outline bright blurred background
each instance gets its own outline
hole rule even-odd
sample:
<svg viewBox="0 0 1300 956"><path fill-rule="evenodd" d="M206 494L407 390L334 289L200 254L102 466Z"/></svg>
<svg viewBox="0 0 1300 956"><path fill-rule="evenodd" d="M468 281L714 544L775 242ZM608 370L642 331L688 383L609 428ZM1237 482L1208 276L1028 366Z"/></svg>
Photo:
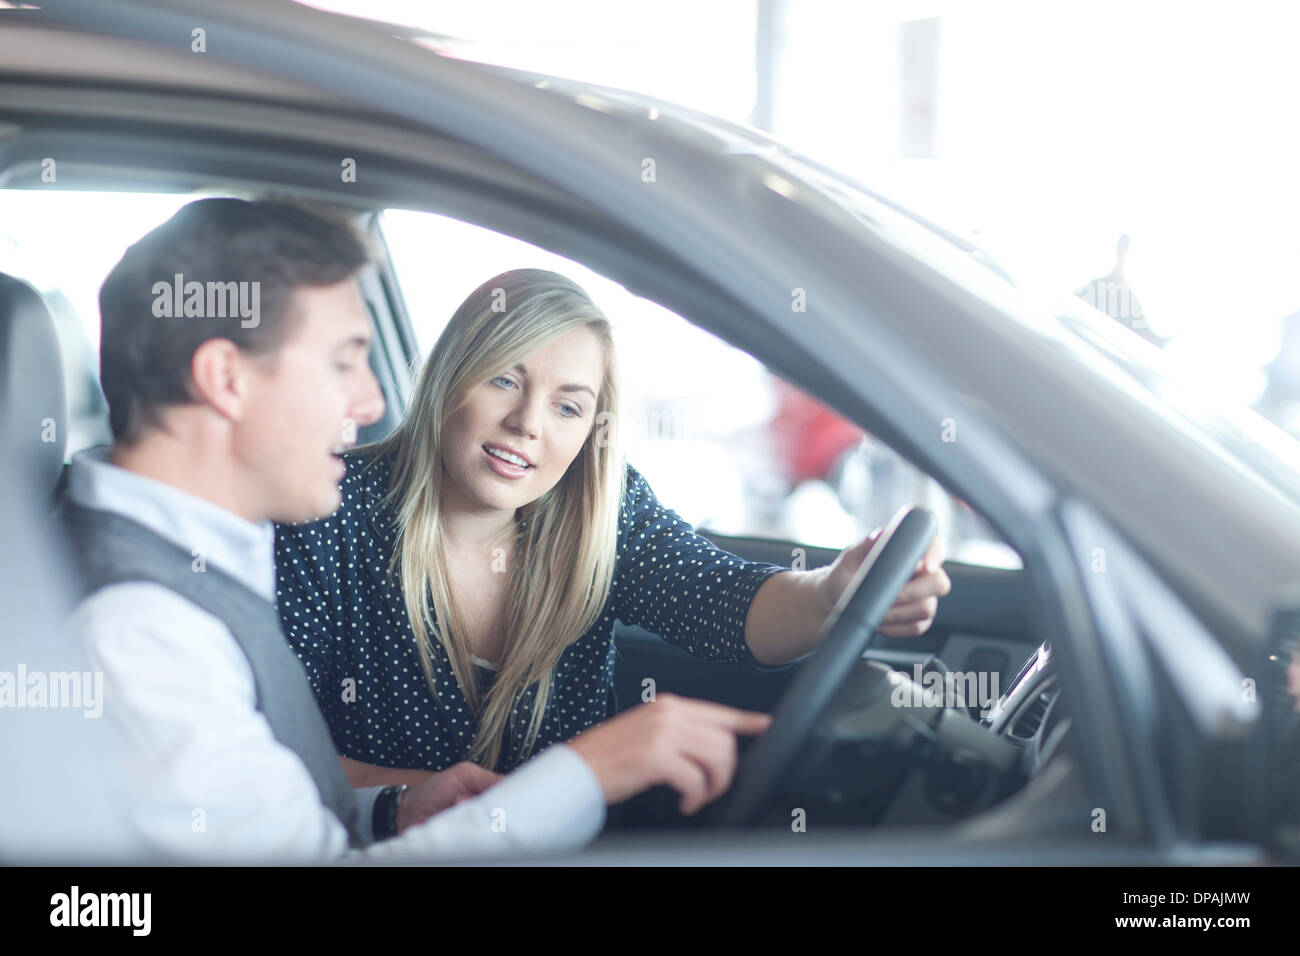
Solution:
<svg viewBox="0 0 1300 956"><path fill-rule="evenodd" d="M1122 322L1159 344L1188 381L1224 402L1253 406L1300 436L1300 123L1300 4L1009 0L844 0L662 0L649 5L578 0L480 0L474 4L395 0L325 0L312 6L420 27L459 40L444 47L460 55L636 90L755 126L983 246L1025 287L1050 295L1108 288L1124 291ZM619 329L629 396L629 459L647 474L661 499L693 522L726 533L783 536L809 544L842 546L884 520L905 500L941 505L953 555L972 561L1014 565L1018 559L967 509L886 449L775 380L751 358L583 267L511 239L442 217L392 210L382 222L423 348L428 349L464 295L490 275L521 265L555 268L585 285ZM48 200L0 190L0 268L32 279L65 310L64 326L85 328L73 352L97 346L96 286L126 244L168 215L185 197L100 197L102 230L69 231L51 216ZM75 258L86 266L81 277L41 275L42 264Z"/></svg>
<svg viewBox="0 0 1300 956"><path fill-rule="evenodd" d="M1204 365L1207 386L1251 403L1264 393L1264 367L1278 353L1284 318L1300 311L1300 122L1300 5L1286 0L1225 4L1180 0L1044 2L1037 0L737 0L661 0L650 6L577 0L486 0L473 5L395 0L318 0L314 6L410 24L466 40L465 54L655 95L763 129L782 141L980 243L1022 283L1071 290L1112 272L1119 235L1132 236L1126 275L1151 325L1181 360Z"/></svg>
<svg viewBox="0 0 1300 956"><path fill-rule="evenodd" d="M1123 289L1121 321L1163 346L1173 365L1203 393L1230 404L1253 405L1288 431L1300 436L1300 257L1300 3L1247 1L1231 5L1181 0L1054 2L1031 0L720 0L708 3L668 0L648 6L576 0L493 0L470 5L380 0L326 0L312 5L415 25L463 40L464 55L644 92L763 129L787 144L980 244L1025 287L1050 295L1110 288ZM686 369L676 342L644 334L635 344L639 368L654 369L691 422L689 394L716 384L714 408L741 405L720 428L760 427L778 411L779 398L750 402L756 391L712 340L692 353ZM785 493L785 507L747 507L747 520L676 494L670 501L725 530L747 527L832 545L882 519L898 502L880 500L865 521L844 522L828 494L788 487L750 494ZM866 468L882 493L892 456L878 445ZM968 558L999 560L980 538L970 540ZM897 475L898 494L916 483ZM1128 236L1122 264L1116 248ZM651 396L654 382L636 383Z"/></svg>

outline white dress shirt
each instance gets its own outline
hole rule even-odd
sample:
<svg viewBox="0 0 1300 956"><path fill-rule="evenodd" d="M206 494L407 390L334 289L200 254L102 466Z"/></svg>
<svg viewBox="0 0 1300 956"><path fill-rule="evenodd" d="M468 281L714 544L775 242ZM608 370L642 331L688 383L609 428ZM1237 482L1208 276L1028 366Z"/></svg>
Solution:
<svg viewBox="0 0 1300 956"><path fill-rule="evenodd" d="M71 620L74 631L84 637L93 668L104 672L103 714L122 738L132 792L129 820L148 856L174 859L254 862L323 861L341 858L427 860L577 848L589 842L603 826L606 808L600 783L584 760L566 744L553 745L485 792L364 851L350 851L345 827L324 804L303 761L275 738L265 718L255 707L254 673L228 626L173 591L153 583L124 583L103 588L78 605ZM193 554L196 572L210 563L273 603L276 596L272 524L253 524L210 502L110 464L103 448L77 454L69 472L68 495L75 503L128 516ZM357 790L361 828L369 836L374 799L381 787Z"/></svg>

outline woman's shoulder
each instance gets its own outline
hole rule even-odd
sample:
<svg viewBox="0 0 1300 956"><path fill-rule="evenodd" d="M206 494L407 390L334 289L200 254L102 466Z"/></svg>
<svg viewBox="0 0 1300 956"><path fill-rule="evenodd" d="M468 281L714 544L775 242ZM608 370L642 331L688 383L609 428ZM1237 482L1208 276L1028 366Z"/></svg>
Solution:
<svg viewBox="0 0 1300 956"><path fill-rule="evenodd" d="M341 490L344 494L344 506L348 506L350 502L359 499L352 507L362 507L372 505L376 498L381 499L387 495L391 478L395 452L376 446L365 446L342 453L341 457L346 467L346 473L341 484Z"/></svg>
<svg viewBox="0 0 1300 956"><path fill-rule="evenodd" d="M388 500L395 455L394 451L375 446L370 446L347 452L342 457L347 470L341 489L342 503L339 510L341 523L356 525L362 536L385 548L391 544L396 535L395 516Z"/></svg>
<svg viewBox="0 0 1300 956"><path fill-rule="evenodd" d="M630 462L624 462L624 477L621 507L622 516L627 517L643 506L647 501L655 498L646 479Z"/></svg>
<svg viewBox="0 0 1300 956"><path fill-rule="evenodd" d="M657 497L644 475L630 463L624 463L624 487L620 512L620 529L624 534L633 526L656 521L665 516L667 510Z"/></svg>

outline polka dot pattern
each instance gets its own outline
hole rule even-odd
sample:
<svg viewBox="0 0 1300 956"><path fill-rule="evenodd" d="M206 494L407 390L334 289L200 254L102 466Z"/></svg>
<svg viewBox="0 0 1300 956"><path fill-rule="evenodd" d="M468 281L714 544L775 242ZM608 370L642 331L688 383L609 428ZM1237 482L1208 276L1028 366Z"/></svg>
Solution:
<svg viewBox="0 0 1300 956"><path fill-rule="evenodd" d="M284 634L302 661L339 753L360 761L390 767L440 770L466 758L476 726L441 645L432 646L436 697L426 682L398 581L387 573L396 537L393 514L383 503L391 473L391 458L349 452L340 509L329 518L308 524L276 526L277 597ZM609 598L596 625L568 646L557 665L555 686L534 751L572 737L611 714L615 652L614 620L649 630L701 658L757 666L744 641L744 623L752 597L766 578L789 568L745 561L712 545L679 516L659 503L644 478L630 465L620 512L617 565ZM496 770L506 772L527 758L521 739L509 737ZM515 709L515 725L526 728L531 694ZM491 681L493 672L479 665L479 680Z"/></svg>

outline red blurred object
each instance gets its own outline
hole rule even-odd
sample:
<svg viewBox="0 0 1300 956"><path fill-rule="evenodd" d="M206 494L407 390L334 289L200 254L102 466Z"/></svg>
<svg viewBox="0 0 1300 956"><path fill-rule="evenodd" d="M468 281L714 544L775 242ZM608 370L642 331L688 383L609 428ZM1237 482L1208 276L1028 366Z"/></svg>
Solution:
<svg viewBox="0 0 1300 956"><path fill-rule="evenodd" d="M825 479L836 460L847 450L855 446L867 436L864 431L791 385L779 379L775 381L779 409L768 426L776 453L793 485L812 479Z"/></svg>

